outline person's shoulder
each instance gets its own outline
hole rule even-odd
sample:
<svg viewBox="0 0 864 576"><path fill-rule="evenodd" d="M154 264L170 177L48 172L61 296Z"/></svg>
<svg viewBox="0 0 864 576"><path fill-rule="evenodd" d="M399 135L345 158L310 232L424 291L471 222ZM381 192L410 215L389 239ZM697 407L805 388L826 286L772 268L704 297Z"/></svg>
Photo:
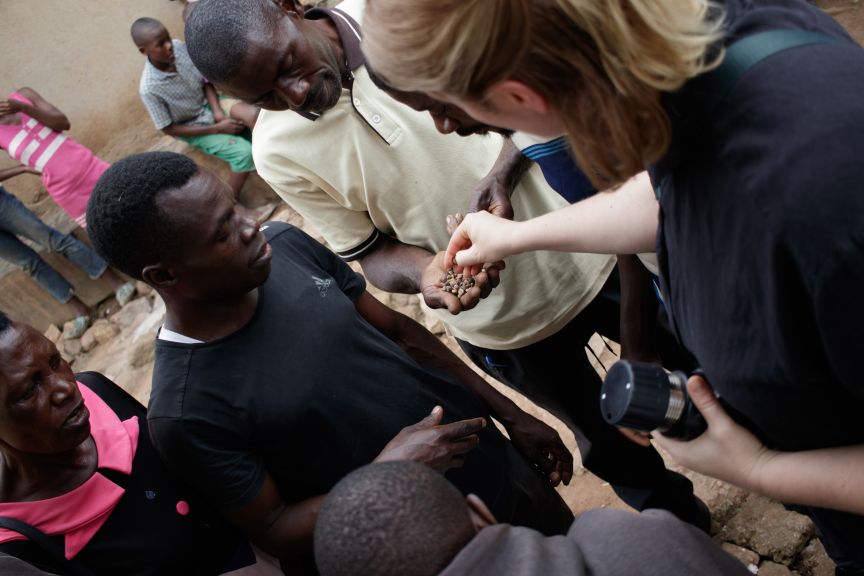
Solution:
<svg viewBox="0 0 864 576"><path fill-rule="evenodd" d="M318 242L301 229L285 222L279 221L267 221L260 228L276 253L291 248L297 250L304 251L322 246Z"/></svg>
<svg viewBox="0 0 864 576"><path fill-rule="evenodd" d="M286 222L280 221L267 221L261 225L261 231L264 233L265 237L271 244L275 241L282 241L279 239L283 236L290 241L291 236L306 235L300 229Z"/></svg>

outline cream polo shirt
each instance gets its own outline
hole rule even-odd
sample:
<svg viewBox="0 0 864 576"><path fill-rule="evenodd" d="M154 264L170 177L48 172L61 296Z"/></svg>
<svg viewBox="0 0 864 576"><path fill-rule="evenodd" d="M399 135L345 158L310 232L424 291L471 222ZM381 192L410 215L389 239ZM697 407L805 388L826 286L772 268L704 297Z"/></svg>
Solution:
<svg viewBox="0 0 864 576"><path fill-rule="evenodd" d="M438 134L430 116L396 102L375 86L362 65L354 69L353 89L343 91L339 102L314 121L293 112L261 111L253 135L253 154L258 172L290 206L318 229L333 249L347 260L362 256L380 232L436 253L447 247L446 214L466 211L470 190L489 172L503 145L499 135L464 137ZM547 252L531 252L507 258L500 285L473 309L455 316L442 309L433 311L455 336L479 347L504 350L527 346L556 333L596 297L615 264L613 256ZM522 221L568 205L546 182L536 166L525 175L511 197L516 218ZM345 45L347 34L343 25L339 33Z"/></svg>

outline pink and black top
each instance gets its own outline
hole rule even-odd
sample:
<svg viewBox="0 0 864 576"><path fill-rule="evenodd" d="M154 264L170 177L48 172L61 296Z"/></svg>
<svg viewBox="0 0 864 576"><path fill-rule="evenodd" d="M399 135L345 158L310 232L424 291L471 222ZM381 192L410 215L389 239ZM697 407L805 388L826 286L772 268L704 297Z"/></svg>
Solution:
<svg viewBox="0 0 864 576"><path fill-rule="evenodd" d="M19 112L20 122L16 124L0 124L0 147L6 150L10 157L29 167L41 172L43 185L58 205L82 226L86 226L85 217L87 202L98 179L109 165L90 150L64 134L53 130L23 112ZM16 91L7 97L32 105L31 101Z"/></svg>
<svg viewBox="0 0 864 576"><path fill-rule="evenodd" d="M75 375L90 414L91 433L98 453L97 470L85 483L63 495L38 501L0 503L0 515L27 522L62 544L66 557L95 573L152 576L163 574L198 574L215 575L254 563L255 558L244 539L162 464L152 445L146 428L138 428L147 421L144 407L118 386L100 374L86 372ZM15 532L0 529L0 551L20 558L48 572L65 573L37 545Z"/></svg>

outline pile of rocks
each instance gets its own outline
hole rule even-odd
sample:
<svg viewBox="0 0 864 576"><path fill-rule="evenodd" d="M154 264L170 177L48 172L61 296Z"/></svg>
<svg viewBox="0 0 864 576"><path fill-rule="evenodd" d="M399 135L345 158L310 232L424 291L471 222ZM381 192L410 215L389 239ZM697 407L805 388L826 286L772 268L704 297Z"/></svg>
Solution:
<svg viewBox="0 0 864 576"><path fill-rule="evenodd" d="M56 344L61 354L72 366L74 371L79 372L90 370L98 371L122 386L146 406L149 396L155 347L155 333L164 320L165 309L163 301L145 283L137 282L137 297L118 309L108 309L106 317L97 319L79 338L70 337L71 322L67 323L62 330L51 324L44 334Z"/></svg>

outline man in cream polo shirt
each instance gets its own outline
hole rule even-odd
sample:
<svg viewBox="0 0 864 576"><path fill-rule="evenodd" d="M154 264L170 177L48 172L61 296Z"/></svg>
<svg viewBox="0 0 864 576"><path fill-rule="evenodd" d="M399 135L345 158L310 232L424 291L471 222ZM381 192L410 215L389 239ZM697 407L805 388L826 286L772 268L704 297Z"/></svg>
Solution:
<svg viewBox="0 0 864 576"><path fill-rule="evenodd" d="M497 287L472 310L461 310L460 303L441 291L442 257L449 238L445 223L446 215L464 210L471 190L491 169L503 145L499 135L467 138L439 135L430 117L392 100L369 79L360 47L363 2L350 0L333 9L304 10L296 1L202 0L187 22L186 39L192 60L211 81L244 100L263 108L253 134L253 153L258 172L286 202L321 232L332 249L347 260L358 260L369 282L390 292L420 293L475 363L496 378L521 391L562 418L575 432L585 466L609 482L632 507L664 507L686 520L705 525L705 511L693 495L690 481L666 470L657 452L630 442L602 420L598 405L600 381L582 349L594 331L617 337L617 302L600 296L614 267L614 258L597 255L539 252L510 257ZM527 219L566 205L535 167L521 179L511 198L516 219Z"/></svg>

